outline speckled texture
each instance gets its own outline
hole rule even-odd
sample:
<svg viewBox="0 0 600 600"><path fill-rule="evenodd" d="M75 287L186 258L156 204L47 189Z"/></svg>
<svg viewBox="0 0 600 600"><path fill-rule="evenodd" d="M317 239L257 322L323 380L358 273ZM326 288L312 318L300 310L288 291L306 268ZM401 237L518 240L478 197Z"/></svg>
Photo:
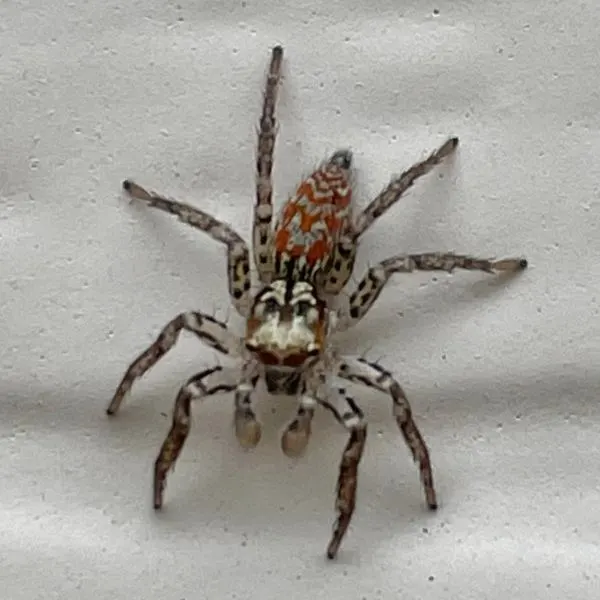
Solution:
<svg viewBox="0 0 600 600"><path fill-rule="evenodd" d="M182 1L55 3L20 0L0 5L0 231L2 320L0 430L0 571L6 600L92 600L321 599L593 600L598 595L599 526L600 252L598 29L600 5L521 2L439 3L352 0L209 3ZM279 132L274 173L278 206L300 178L337 147L351 148L359 176L354 197L363 206L388 180L454 134L462 140L455 159L418 185L363 241L356 270L401 252L448 250L486 256L528 256L530 268L511 282L474 273L397 275L364 321L341 339L345 350L381 359L403 385L431 451L440 508L434 515L425 508L416 472L392 417L388 398L355 388L370 424L353 522L335 563L323 556L330 533L338 461L348 435L326 414L316 414L309 452L298 463L284 457L279 444L281 429L295 409L294 401L263 397L259 403L264 424L261 444L251 453L239 449L232 430L232 399L224 396L193 408L192 434L173 475L162 515L152 511L151 474L178 387L195 371L214 364L215 356L187 337L139 384L118 416L109 421L104 410L126 366L179 311L198 308L241 325L228 301L223 248L171 219L127 202L119 188L126 177L200 206L234 225L249 239L254 179L255 135L268 52L276 42L285 45L284 82L278 106Z"/></svg>

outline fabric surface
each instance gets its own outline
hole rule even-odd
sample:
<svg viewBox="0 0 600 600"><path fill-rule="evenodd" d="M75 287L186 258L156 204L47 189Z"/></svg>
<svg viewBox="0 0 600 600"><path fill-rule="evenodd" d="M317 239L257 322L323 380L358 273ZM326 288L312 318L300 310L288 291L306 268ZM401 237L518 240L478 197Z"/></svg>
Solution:
<svg viewBox="0 0 600 600"><path fill-rule="evenodd" d="M598 3L522 2L399 3L394 0L193 2L52 2L17 0L0 4L0 236L2 275L0 446L0 571L5 599L181 600L237 598L535 600L597 599L600 557L599 480L600 291ZM313 167L339 147L354 150L356 204L363 207L391 179L455 134L461 139L456 156L420 182L364 237L354 277L357 282L368 266L398 253L447 250L487 257L527 256L531 267L514 279L464 272L395 275L365 320L336 340L343 352L379 359L402 383L430 450L440 506L436 514L427 511L415 466L392 418L389 398L366 388L351 387L370 421L367 448L359 473L357 510L336 562L327 562L325 552L334 519L334 486L347 433L327 414L317 414L308 453L294 462L280 450L280 431L295 412L295 399L258 395L264 437L254 452L240 450L231 429L232 398L226 394L193 406L192 432L174 472L169 475L162 514L152 511L151 483L154 460L168 430L175 393L188 376L222 359L188 335L136 386L118 415L109 420L104 411L127 366L179 311L197 309L228 319L233 329L243 331L227 295L224 248L169 216L126 200L119 189L124 178L198 206L234 226L249 240L255 189L256 132L270 48L284 45L284 79L279 96L274 181L278 206Z"/></svg>

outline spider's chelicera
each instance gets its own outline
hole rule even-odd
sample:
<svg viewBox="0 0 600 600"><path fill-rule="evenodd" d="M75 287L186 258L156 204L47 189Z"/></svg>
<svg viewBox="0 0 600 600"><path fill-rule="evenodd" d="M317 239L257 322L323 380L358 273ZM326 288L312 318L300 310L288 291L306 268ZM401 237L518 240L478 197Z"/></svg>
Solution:
<svg viewBox="0 0 600 600"><path fill-rule="evenodd" d="M229 331L226 324L201 312L182 312L164 327L155 342L129 366L106 412L114 415L134 383L173 347L182 329L195 334L200 340L222 354L240 358L240 367L235 377L218 366L197 373L182 386L175 401L171 428L156 459L154 479L154 508L161 508L167 473L174 466L190 430L190 402L221 392L235 393L235 434L243 447L252 448L260 441L261 428L254 406L254 390L259 379L263 377L269 392L298 396L298 411L282 433L282 450L289 456L299 456L308 445L315 408L325 407L350 434L340 462L336 504L337 518L326 556L334 559L354 513L358 467L365 446L367 427L363 412L345 387L347 382L373 387L391 397L393 415L419 469L428 508L438 508L428 450L415 422L403 389L390 372L366 359L341 356L331 344L331 336L358 323L368 312L393 274L424 270L451 271L458 268L488 272L522 270L528 265L524 258L511 258L496 261L451 253L431 253L393 256L368 269L353 294L340 296L352 273L359 239L373 223L398 201L405 191L455 150L459 139L452 137L426 158L392 180L384 190L356 215L353 211L351 181L352 156L349 150L339 150L299 185L294 195L286 202L273 228L272 171L276 131L275 108L284 50L279 46L272 49L258 136L256 195L252 233L253 258L262 288L252 296L249 246L229 225L192 206L151 193L130 180L122 185L132 197L172 214L227 246L227 277L230 296L235 308L247 321L243 339ZM335 297L340 301L335 310L330 303Z"/></svg>

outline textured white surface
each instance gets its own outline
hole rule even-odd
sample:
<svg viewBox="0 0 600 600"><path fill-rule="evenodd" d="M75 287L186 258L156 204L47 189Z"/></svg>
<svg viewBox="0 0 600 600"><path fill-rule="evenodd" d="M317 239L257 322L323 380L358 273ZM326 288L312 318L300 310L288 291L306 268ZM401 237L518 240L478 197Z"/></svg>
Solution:
<svg viewBox="0 0 600 600"><path fill-rule="evenodd" d="M600 162L598 40L599 3L533 2L430 3L381 0L198 2L53 2L20 0L0 4L0 158L2 289L0 443L0 575L3 599L216 599L237 598L578 599L598 598L600 557L599 428ZM396 276L366 320L339 341L346 350L382 357L404 385L431 451L441 505L437 515L426 512L416 471L391 418L387 398L357 389L370 421L370 438L360 474L358 508L337 562L326 562L324 552L333 519L333 488L345 433L324 414L317 419L310 451L299 463L290 462L279 451L279 430L294 411L293 401L261 399L266 434L252 454L238 449L230 429L231 399L223 396L195 409L193 432L167 488L165 512L156 516L151 509L151 466L166 432L174 395L184 378L215 357L188 337L140 383L115 420L105 417L105 407L127 365L175 313L191 307L225 314L224 249L167 216L123 201L119 183L125 177L202 206L248 234L252 200L255 133L269 48L277 42L285 46L285 80L280 95L275 179L279 202L305 172L336 147L349 145L355 150L359 203L365 204L390 178L454 133L462 139L456 159L420 184L364 239L358 269L400 251L457 250L486 256L527 255L531 269L507 284L478 274Z"/></svg>

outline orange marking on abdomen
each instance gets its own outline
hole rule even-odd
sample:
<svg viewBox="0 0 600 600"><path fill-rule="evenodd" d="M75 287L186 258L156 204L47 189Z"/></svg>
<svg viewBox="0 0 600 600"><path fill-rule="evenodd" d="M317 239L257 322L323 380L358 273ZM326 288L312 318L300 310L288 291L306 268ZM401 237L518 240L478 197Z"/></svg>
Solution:
<svg viewBox="0 0 600 600"><path fill-rule="evenodd" d="M275 235L275 253L280 254L286 253L295 258L304 256L308 265L312 268L326 261L332 253L334 245L348 213L352 195L350 186L345 173L336 166L329 165L325 168L315 171L312 175L300 183L294 196L288 200L282 211Z"/></svg>
<svg viewBox="0 0 600 600"><path fill-rule="evenodd" d="M289 241L290 236L288 231L285 227L281 227L275 232L274 241L275 249L277 253L283 253L287 248Z"/></svg>

